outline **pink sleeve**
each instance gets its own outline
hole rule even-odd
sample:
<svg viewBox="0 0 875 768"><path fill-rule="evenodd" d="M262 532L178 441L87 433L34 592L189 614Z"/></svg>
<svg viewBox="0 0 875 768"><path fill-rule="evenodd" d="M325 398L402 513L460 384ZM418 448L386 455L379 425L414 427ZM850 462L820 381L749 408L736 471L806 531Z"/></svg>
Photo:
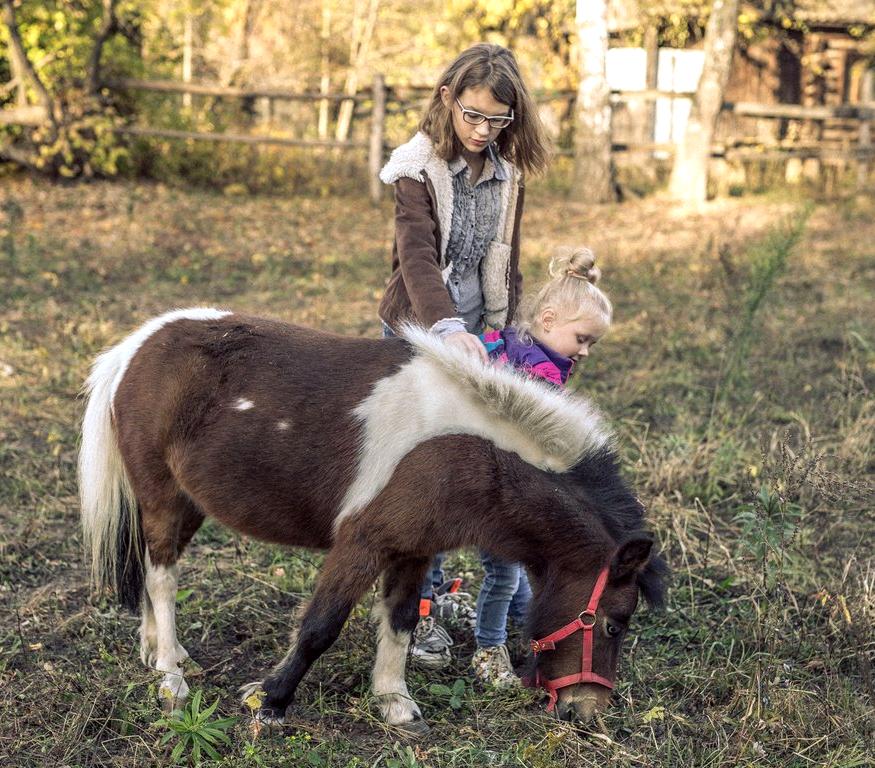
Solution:
<svg viewBox="0 0 875 768"><path fill-rule="evenodd" d="M532 376L544 379L561 388L563 385L559 369L552 363L546 361L536 364L530 368Z"/></svg>

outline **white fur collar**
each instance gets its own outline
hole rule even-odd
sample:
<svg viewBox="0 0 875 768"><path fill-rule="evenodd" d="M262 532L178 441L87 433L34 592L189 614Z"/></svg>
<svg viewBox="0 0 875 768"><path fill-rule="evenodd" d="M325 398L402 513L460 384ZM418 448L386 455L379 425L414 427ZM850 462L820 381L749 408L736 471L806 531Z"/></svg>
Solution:
<svg viewBox="0 0 875 768"><path fill-rule="evenodd" d="M425 182L423 171L432 184L436 196L438 220L441 238L440 266L443 270L446 266L446 254L452 218L453 202L452 176L448 163L436 155L432 142L424 133L418 132L411 140L395 149L380 174L380 179L387 184L393 184L403 177L407 177L417 181Z"/></svg>

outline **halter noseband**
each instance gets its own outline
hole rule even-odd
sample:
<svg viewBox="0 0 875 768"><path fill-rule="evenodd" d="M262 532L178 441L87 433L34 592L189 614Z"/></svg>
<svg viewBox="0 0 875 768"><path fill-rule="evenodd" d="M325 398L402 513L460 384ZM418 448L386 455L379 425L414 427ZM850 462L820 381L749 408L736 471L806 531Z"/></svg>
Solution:
<svg viewBox="0 0 875 768"><path fill-rule="evenodd" d="M542 678L538 669L532 682L533 687L542 687L549 693L550 700L546 711L552 712L558 698L558 689L579 683L594 683L613 690L613 681L592 672L593 654L593 634L596 621L596 610L609 576L609 564L600 571L586 609L580 613L578 617L558 630L541 639L531 641L531 650L535 656L541 652L555 649L555 644L579 630L583 632L582 643L582 660L580 673L552 679Z"/></svg>

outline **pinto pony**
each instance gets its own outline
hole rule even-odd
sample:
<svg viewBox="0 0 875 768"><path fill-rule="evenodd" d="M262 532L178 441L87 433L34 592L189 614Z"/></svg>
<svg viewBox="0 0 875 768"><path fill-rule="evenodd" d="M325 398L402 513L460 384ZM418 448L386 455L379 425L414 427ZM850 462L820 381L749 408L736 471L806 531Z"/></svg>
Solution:
<svg viewBox="0 0 875 768"><path fill-rule="evenodd" d="M643 508L621 479L608 431L590 403L508 370L489 367L420 329L408 326L403 338L376 340L351 338L212 309L188 309L155 318L96 359L90 376L79 463L83 531L95 585L113 587L124 606L141 611L141 659L164 674L159 693L176 702L188 693L182 664L189 655L176 640L177 560L207 515L238 531L266 541L329 550L291 651L257 684L264 692L259 718L281 721L305 672L335 640L354 605L382 573L373 691L387 723L416 733L428 729L405 684L406 651L418 617L419 587L434 553L464 546L483 548L506 560L523 562L531 573L535 597L529 613L538 684L546 688L562 717L589 717L609 699L623 637L641 591L652 602L662 599L662 564L643 528Z"/></svg>

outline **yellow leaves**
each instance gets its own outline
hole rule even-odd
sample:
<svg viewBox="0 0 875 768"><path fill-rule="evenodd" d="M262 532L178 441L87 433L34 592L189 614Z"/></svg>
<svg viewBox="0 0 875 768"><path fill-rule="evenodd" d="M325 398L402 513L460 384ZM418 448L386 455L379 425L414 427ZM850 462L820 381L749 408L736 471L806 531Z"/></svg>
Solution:
<svg viewBox="0 0 875 768"><path fill-rule="evenodd" d="M223 189L223 195L231 197L241 197L250 194L248 189L243 183L234 183L226 185Z"/></svg>
<svg viewBox="0 0 875 768"><path fill-rule="evenodd" d="M852 626L854 622L848 606L846 597L843 595L834 595L824 589L815 594L814 596L821 606L830 608L830 618L834 619L840 616L847 626Z"/></svg>
<svg viewBox="0 0 875 768"><path fill-rule="evenodd" d="M243 702L244 704L253 714L260 709L266 694L263 690L259 688L246 697Z"/></svg>
<svg viewBox="0 0 875 768"><path fill-rule="evenodd" d="M50 448L51 455L55 457L59 456L63 448L63 436L61 432L53 426L46 436L46 442Z"/></svg>
<svg viewBox="0 0 875 768"><path fill-rule="evenodd" d="M60 283L60 278L56 273L49 271L43 271L40 277L54 287L58 287Z"/></svg>
<svg viewBox="0 0 875 768"><path fill-rule="evenodd" d="M642 716L642 721L645 723L649 723L653 721L661 721L665 719L665 707L661 706L656 706L652 708Z"/></svg>

